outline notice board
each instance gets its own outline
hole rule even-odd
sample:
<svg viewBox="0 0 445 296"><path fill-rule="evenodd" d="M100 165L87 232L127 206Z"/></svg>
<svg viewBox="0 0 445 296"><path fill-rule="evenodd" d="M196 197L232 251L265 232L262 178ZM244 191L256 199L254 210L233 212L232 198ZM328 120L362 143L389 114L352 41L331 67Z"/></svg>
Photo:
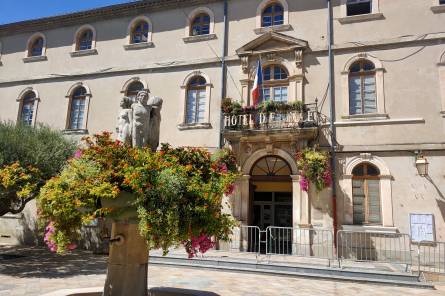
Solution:
<svg viewBox="0 0 445 296"><path fill-rule="evenodd" d="M411 239L413 242L430 241L435 241L434 216L431 214L420 214L410 213L410 221Z"/></svg>

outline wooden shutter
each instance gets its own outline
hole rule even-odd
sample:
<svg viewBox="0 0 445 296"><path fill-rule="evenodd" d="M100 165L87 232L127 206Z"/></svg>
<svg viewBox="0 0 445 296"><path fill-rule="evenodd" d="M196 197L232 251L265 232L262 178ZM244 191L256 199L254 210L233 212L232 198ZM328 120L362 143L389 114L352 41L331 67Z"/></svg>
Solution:
<svg viewBox="0 0 445 296"><path fill-rule="evenodd" d="M361 78L359 77L350 77L349 80L349 103L350 115L361 114L363 113L362 107L361 88Z"/></svg>
<svg viewBox="0 0 445 296"><path fill-rule="evenodd" d="M366 204L365 187L365 180L359 179L354 179L352 180L353 198L353 223L356 224L361 224L365 223Z"/></svg>
<svg viewBox="0 0 445 296"><path fill-rule="evenodd" d="M381 216L380 193L380 181L378 180L366 180L367 186L367 202L368 214L367 212L368 218L368 223L374 224L378 224L381 223Z"/></svg>
<svg viewBox="0 0 445 296"><path fill-rule="evenodd" d="M372 113L376 113L377 111L376 92L375 77L374 75L372 76L367 76L363 77L363 91L364 109L363 113L366 114Z"/></svg>

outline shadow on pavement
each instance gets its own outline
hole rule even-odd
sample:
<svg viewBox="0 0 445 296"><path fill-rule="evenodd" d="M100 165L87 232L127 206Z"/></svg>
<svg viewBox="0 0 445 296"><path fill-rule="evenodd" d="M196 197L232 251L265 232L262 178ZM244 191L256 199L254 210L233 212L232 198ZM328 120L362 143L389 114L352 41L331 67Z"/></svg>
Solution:
<svg viewBox="0 0 445 296"><path fill-rule="evenodd" d="M84 275L105 274L107 266L107 256L98 255L94 255L90 252L77 250L68 254L60 255L52 253L45 248L39 247L7 246L0 246L0 275L6 275L26 278L39 277L52 278L58 278L71 277L77 275Z"/></svg>

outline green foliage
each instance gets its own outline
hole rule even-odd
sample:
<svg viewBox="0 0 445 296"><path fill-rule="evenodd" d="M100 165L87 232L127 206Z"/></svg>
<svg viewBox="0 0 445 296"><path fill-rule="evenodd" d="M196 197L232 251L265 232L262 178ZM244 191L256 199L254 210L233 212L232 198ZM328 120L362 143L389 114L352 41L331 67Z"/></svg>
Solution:
<svg viewBox="0 0 445 296"><path fill-rule="evenodd" d="M8 122L0 122L0 216L9 212L14 213L18 213L22 211L27 202L34 198L45 181L56 175L61 169L66 161L73 153L75 149L75 144L65 139L61 133L54 131L47 127L42 126L34 127Z"/></svg>
<svg viewBox="0 0 445 296"><path fill-rule="evenodd" d="M52 227L48 239L58 252L64 252L73 240L77 239L79 230L83 223L100 216L107 216L119 219L119 207L103 207L107 200L122 199L123 193L132 193L134 198L132 203L137 209L140 233L148 242L150 248L163 248L165 252L170 247L189 241L193 238L204 234L215 239L227 239L234 222L229 216L221 213L223 193L232 191L236 173L236 167L233 156L226 150L212 156L207 150L192 148L173 148L164 144L159 152L152 152L150 148L141 149L129 147L111 139L109 134L105 133L86 140L86 148L79 153L78 158L71 160L60 175L52 179L44 186L38 199L41 218L46 222L51 222Z"/></svg>
<svg viewBox="0 0 445 296"><path fill-rule="evenodd" d="M256 106L252 106L242 107L240 103L229 98L225 98L223 101L221 106L223 113L227 114L236 115L250 113L258 112L269 113L276 112L280 112L284 113L293 111L300 112L306 112L305 106L302 101L287 102L265 101Z"/></svg>
<svg viewBox="0 0 445 296"><path fill-rule="evenodd" d="M300 184L303 190L308 191L308 185L306 181L307 180L311 181L316 187L317 191L321 191L325 188L331 186L331 174L329 162L329 153L321 151L317 151L309 148L304 150L297 153L296 157L297 161L297 165L300 171L302 178Z"/></svg>
<svg viewBox="0 0 445 296"><path fill-rule="evenodd" d="M75 143L64 138L62 134L45 126L31 127L26 125L9 122L0 122L0 167L11 164L18 161L23 166L32 166L40 170L44 179L48 179L56 174L61 170L65 163L66 159L73 155L76 148Z"/></svg>

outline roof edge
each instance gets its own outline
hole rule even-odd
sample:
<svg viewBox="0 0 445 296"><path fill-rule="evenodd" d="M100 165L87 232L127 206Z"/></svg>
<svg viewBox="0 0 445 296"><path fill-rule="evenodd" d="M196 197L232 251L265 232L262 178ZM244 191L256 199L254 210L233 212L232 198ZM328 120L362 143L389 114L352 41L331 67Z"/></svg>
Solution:
<svg viewBox="0 0 445 296"><path fill-rule="evenodd" d="M223 1L221 0L141 0L128 3L119 4L91 9L87 10L42 18L23 21L0 25L0 37L3 36L14 35L22 33L42 31L63 27L103 20L134 15L149 12L174 8L205 4Z"/></svg>

